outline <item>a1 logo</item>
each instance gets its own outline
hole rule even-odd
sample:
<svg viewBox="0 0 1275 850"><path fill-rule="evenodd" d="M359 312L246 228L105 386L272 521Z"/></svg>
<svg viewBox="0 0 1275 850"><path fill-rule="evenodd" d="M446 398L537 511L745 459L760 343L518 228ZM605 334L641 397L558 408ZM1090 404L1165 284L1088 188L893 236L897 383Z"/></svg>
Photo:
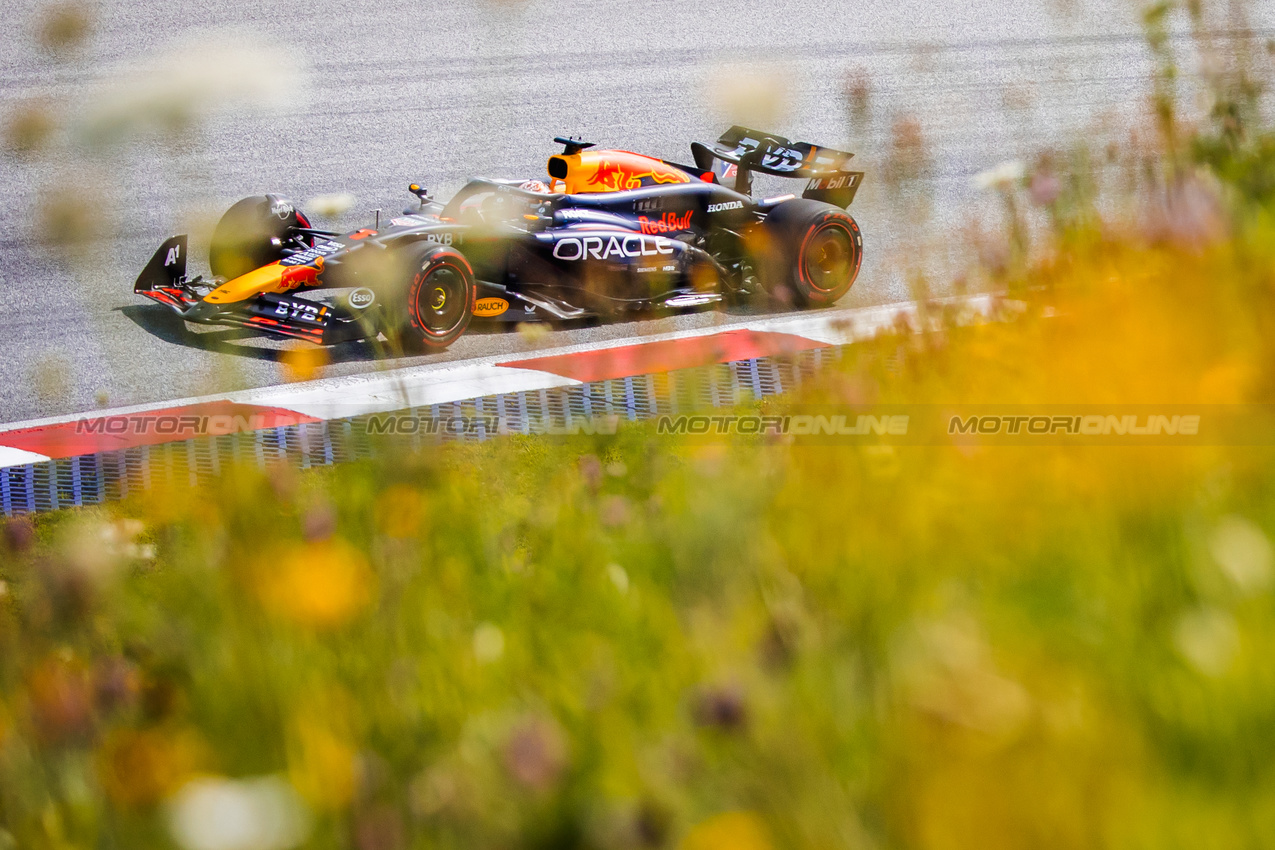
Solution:
<svg viewBox="0 0 1275 850"><path fill-rule="evenodd" d="M169 251L163 266L168 267L176 264L180 258L180 245L174 245Z"/></svg>

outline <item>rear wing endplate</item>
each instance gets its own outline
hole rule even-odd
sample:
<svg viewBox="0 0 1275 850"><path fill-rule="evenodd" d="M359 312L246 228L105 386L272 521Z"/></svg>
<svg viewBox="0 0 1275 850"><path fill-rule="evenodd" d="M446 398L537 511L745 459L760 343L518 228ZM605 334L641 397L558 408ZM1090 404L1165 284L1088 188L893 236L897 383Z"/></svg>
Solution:
<svg viewBox="0 0 1275 850"><path fill-rule="evenodd" d="M855 154L789 140L777 135L735 126L728 131L714 144L692 143L692 150L697 166L706 171L712 171L723 184L734 178L734 189L743 194L751 194L752 172L810 180L802 197L829 202L841 207L850 206L864 173L849 170L849 161Z"/></svg>

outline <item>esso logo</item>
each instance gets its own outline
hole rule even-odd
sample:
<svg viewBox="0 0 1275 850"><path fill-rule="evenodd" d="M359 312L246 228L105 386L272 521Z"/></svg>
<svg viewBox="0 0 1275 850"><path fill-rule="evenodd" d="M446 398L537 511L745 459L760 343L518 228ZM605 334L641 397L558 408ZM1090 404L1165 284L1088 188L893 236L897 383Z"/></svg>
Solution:
<svg viewBox="0 0 1275 850"><path fill-rule="evenodd" d="M348 300L351 307L360 310L365 309L373 304L375 300L375 295L373 291L367 288L359 288L350 293Z"/></svg>

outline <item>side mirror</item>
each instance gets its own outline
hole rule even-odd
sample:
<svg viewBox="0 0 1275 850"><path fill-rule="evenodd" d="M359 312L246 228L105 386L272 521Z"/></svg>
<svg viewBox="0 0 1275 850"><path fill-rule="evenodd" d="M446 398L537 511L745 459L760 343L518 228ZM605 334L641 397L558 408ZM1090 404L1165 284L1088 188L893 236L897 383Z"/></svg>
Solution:
<svg viewBox="0 0 1275 850"><path fill-rule="evenodd" d="M432 198L427 189L415 183L409 184L409 191L418 197L422 206L429 202Z"/></svg>
<svg viewBox="0 0 1275 850"><path fill-rule="evenodd" d="M554 223L554 218L552 215L536 214L524 214L522 217L527 230L533 232L539 232L550 228Z"/></svg>

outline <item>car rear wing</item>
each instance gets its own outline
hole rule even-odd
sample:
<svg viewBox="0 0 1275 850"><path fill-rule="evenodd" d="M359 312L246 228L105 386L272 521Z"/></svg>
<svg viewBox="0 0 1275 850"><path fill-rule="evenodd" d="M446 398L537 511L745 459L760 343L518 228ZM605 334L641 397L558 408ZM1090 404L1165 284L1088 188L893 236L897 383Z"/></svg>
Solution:
<svg viewBox="0 0 1275 850"><path fill-rule="evenodd" d="M848 165L854 154L797 142L772 134L737 126L730 128L715 144L692 143L692 151L697 166L704 171L712 171L720 182L727 183L733 178L735 191L751 195L752 173L807 179L809 183L802 197L831 203L844 208L851 204L864 175L860 172L849 170Z"/></svg>

